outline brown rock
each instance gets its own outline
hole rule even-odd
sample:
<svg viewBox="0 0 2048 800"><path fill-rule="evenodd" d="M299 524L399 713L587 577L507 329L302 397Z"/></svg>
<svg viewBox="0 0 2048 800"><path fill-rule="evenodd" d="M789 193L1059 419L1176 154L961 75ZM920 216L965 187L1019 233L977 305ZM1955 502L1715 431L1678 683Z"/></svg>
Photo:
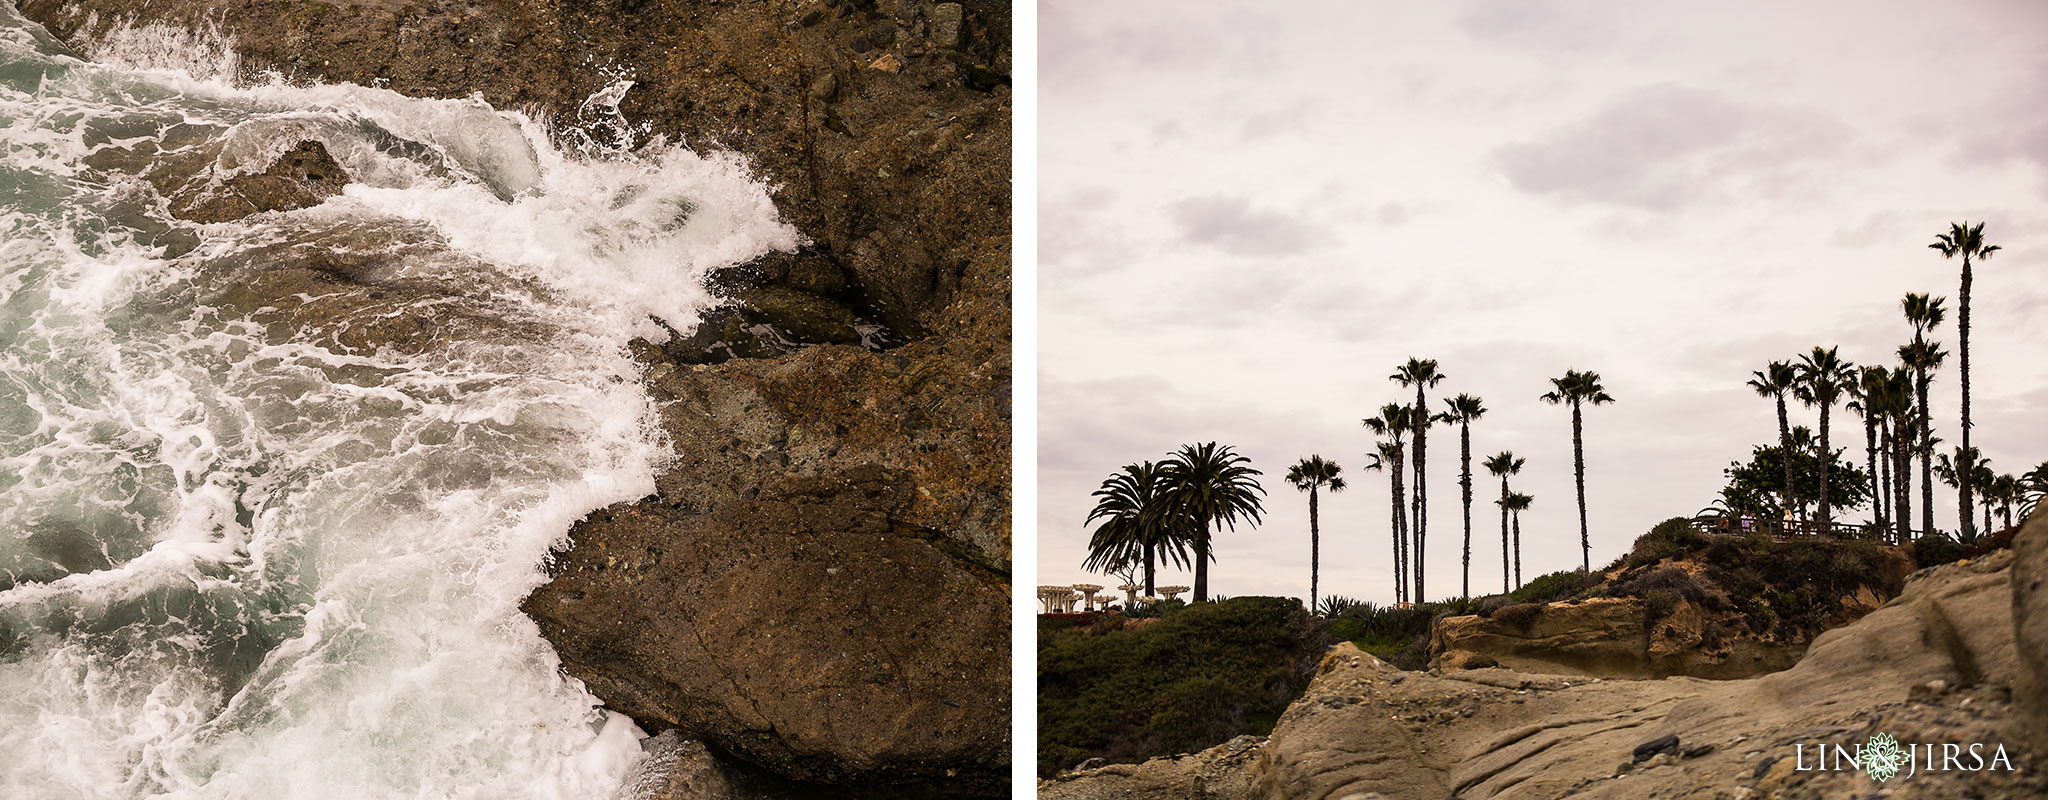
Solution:
<svg viewBox="0 0 2048 800"><path fill-rule="evenodd" d="M904 473L868 466L811 478L789 478L705 517L677 516L669 509L630 507L596 515L578 530L579 539L603 542L603 548L576 547L554 567L555 577L525 604L564 656L566 667L619 710L647 724L681 727L753 761L800 779L858 787L943 786L962 797L992 791L1002 778L1008 719L990 711L1007 706L1007 591L948 559L910 519L918 490Z"/></svg>
<svg viewBox="0 0 2048 800"><path fill-rule="evenodd" d="M2013 685L2013 694L2016 702L2015 731L2039 759L2048 759L2048 516L2034 514L2013 539L2013 566L2011 572L2012 612L2017 652L2017 672Z"/></svg>
<svg viewBox="0 0 2048 800"><path fill-rule="evenodd" d="M236 220L261 212L294 210L313 206L341 193L350 178L317 139L298 142L262 173L237 175L218 182L190 181L171 197L170 209L173 216L191 221L212 223Z"/></svg>
<svg viewBox="0 0 2048 800"><path fill-rule="evenodd" d="M1431 639L1432 665L1446 669L1489 663L1525 672L1572 674L1637 679L1683 675L1719 679L1746 677L1784 669L1797 661L1806 643L1772 643L1743 637L1724 641L1717 647L1705 647L1706 613L1693 603L1680 601L1665 618L1650 620L1645 602L1635 598L1597 598L1575 603L1552 603L1523 623L1521 614L1447 617L1436 624Z"/></svg>

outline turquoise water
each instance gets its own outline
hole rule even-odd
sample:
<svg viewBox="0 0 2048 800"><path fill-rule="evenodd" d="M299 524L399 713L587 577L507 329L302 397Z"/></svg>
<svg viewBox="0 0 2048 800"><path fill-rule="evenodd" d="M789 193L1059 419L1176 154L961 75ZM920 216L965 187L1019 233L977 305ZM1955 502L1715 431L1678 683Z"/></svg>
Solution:
<svg viewBox="0 0 2048 800"><path fill-rule="evenodd" d="M637 731L560 674L554 654L516 607L572 521L594 508L648 494L667 454L626 340L694 327L708 271L799 243L742 161L652 141L625 152L633 133L611 109L630 84L615 82L583 134L552 138L544 124L473 101L422 101L371 88L238 80L230 52L215 38L146 28L115 30L78 58L0 0L0 754L0 798L608 798L638 754ZM245 288L260 270L338 258L371 283L404 288L373 313L427 319L445 335L426 348L345 349L328 335L252 314ZM158 190L138 175L179 157L218 178L261 169L303 139L319 139L356 182L319 206L206 226L172 219Z"/></svg>

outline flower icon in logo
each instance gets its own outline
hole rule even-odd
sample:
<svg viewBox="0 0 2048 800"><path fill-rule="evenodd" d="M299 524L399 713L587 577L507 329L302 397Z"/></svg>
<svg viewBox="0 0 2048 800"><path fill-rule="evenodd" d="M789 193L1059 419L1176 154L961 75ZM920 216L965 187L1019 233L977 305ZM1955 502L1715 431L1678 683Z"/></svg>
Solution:
<svg viewBox="0 0 2048 800"><path fill-rule="evenodd" d="M1906 761L1907 755L1891 735L1884 733L1877 733L1870 737L1862 751L1863 765L1866 771L1872 779L1881 782L1887 781L1896 774Z"/></svg>

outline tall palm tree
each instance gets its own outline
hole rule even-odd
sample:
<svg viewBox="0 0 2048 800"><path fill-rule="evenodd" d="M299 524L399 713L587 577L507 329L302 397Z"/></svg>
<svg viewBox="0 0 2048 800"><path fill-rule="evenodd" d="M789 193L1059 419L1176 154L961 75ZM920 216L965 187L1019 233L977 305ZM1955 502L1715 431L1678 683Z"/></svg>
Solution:
<svg viewBox="0 0 2048 800"><path fill-rule="evenodd" d="M1866 457L1873 501L1873 524L1882 525L1886 522L1882 489L1877 458L1877 440L1878 412L1874 407L1881 401L1889 371L1879 366L1864 366L1855 371L1845 388L1851 398L1844 408L1859 415L1864 424L1866 435Z"/></svg>
<svg viewBox="0 0 2048 800"><path fill-rule="evenodd" d="M1780 453L1790 453L1790 430L1787 410L1786 395L1797 384L1797 372L1789 361L1773 361L1763 370L1753 372L1753 378L1747 383L1760 396L1775 399L1781 448ZM1784 495L1789 499L1792 495L1793 473L1791 459L1784 458Z"/></svg>
<svg viewBox="0 0 2048 800"><path fill-rule="evenodd" d="M1240 519L1256 525L1263 510L1259 497L1265 493L1254 477L1263 473L1248 466L1249 459L1235 453L1231 447L1211 442L1197 445L1185 445L1163 463L1161 503L1166 512L1186 520L1193 528L1195 603L1208 600L1208 563L1212 556L1211 536L1217 522L1233 528Z"/></svg>
<svg viewBox="0 0 2048 800"><path fill-rule="evenodd" d="M1461 596L1470 597L1471 524L1472 488L1470 423L1482 417L1486 411L1480 398L1462 393L1445 401L1447 410L1443 416L1460 427L1461 445L1461 484L1463 515L1463 554Z"/></svg>
<svg viewBox="0 0 2048 800"><path fill-rule="evenodd" d="M1945 259L1962 258L1961 280L1959 294L1958 319L1961 401L1961 450L1970 451L1970 376L1969 345L1972 262L1988 260L2001 247L1986 244L1983 235L1984 222L1972 226L1966 222L1952 223L1949 232L1939 235L1929 247L1941 253ZM1972 476L1965 470L1958 488L1962 529L1968 529L1972 523L1968 509L1972 506Z"/></svg>
<svg viewBox="0 0 2048 800"><path fill-rule="evenodd" d="M1877 390L1868 399L1880 422L1881 448L1885 455L1887 499L1891 509L1886 517L1892 521L1896 538L1901 544L1909 540L1911 518L1909 481L1911 444L1918 433L1918 423L1914 416L1912 384L1913 376L1909 368L1895 367L1885 371Z"/></svg>
<svg viewBox="0 0 2048 800"><path fill-rule="evenodd" d="M1921 460L1921 513L1923 534L1935 531L1932 506L1933 480L1931 466L1934 455L1936 439L1931 432L1931 417L1928 396L1934 373L1945 361L1948 352L1941 349L1938 341L1920 339L1916 334L1916 341L1900 347L1897 354L1916 372L1914 389L1918 403L1917 413L1919 442L1916 448ZM1937 312L1933 319L1939 321L1938 298L1936 298Z"/></svg>
<svg viewBox="0 0 2048 800"><path fill-rule="evenodd" d="M1945 297L1932 297L1927 294L1908 293L1901 300L1901 310L1914 331L1912 342L1899 348L1900 359L1914 372L1919 424L1917 450L1921 453L1922 515L1922 530L1929 533L1933 532L1932 483L1931 463L1933 452L1928 392L1934 373L1946 355L1937 342L1928 340L1927 334L1940 327L1946 316Z"/></svg>
<svg viewBox="0 0 2048 800"><path fill-rule="evenodd" d="M1383 439L1378 448L1383 461L1390 471L1392 498L1392 530L1395 546L1396 602L1408 602L1408 585L1409 542L1403 476L1406 464L1404 437L1411 428L1412 413L1408 407L1395 403L1381 406L1378 416L1360 420L1364 426Z"/></svg>
<svg viewBox="0 0 2048 800"><path fill-rule="evenodd" d="M1319 551L1318 489L1326 487L1330 492L1339 492L1347 487L1341 475L1341 467L1336 463L1312 454L1291 467L1285 477L1288 482L1299 490L1308 492L1311 529L1311 591L1308 609L1318 609Z"/></svg>
<svg viewBox="0 0 2048 800"><path fill-rule="evenodd" d="M1503 504L1513 515L1514 563L1514 571L1515 583L1518 588L1523 585L1520 558L1521 549L1520 540L1519 513L1531 507L1533 499L1530 495L1519 493L1513 493L1507 497Z"/></svg>
<svg viewBox="0 0 2048 800"><path fill-rule="evenodd" d="M1413 461L1414 483L1414 507L1412 564L1415 587L1414 597L1416 602L1425 601L1424 584L1426 564L1427 507L1426 460L1427 428L1438 419L1428 412L1425 390L1433 387L1445 379L1435 360L1411 357L1388 378L1404 387L1412 386L1416 391L1411 429L1414 435Z"/></svg>
<svg viewBox="0 0 2048 800"><path fill-rule="evenodd" d="M1390 528L1394 551L1393 564L1396 602L1405 602L1405 574L1403 570L1404 548L1402 538L1402 509L1401 464L1404 457L1401 444L1394 441L1381 441L1376 443L1376 452L1367 454L1368 461L1361 469L1368 471L1389 471L1392 496L1390 507Z"/></svg>
<svg viewBox="0 0 2048 800"><path fill-rule="evenodd" d="M1087 522L1104 521L1093 531L1084 568L1094 571L1114 572L1134 562L1143 561L1145 595L1154 596L1156 561L1161 554L1174 566L1185 567L1187 562L1187 538L1181 521L1163 513L1159 503L1161 470L1157 464L1147 461L1140 464L1125 466L1105 480L1093 495L1098 502L1087 518Z"/></svg>
<svg viewBox="0 0 2048 800"><path fill-rule="evenodd" d="M1575 478L1581 528L1582 552L1582 572L1590 572L1590 543L1585 496L1582 409L1584 404L1601 405L1614 403L1614 398L1608 395L1601 384L1599 374L1568 369L1564 376L1550 379L1555 389L1541 396L1542 401L1555 405L1568 404L1572 414Z"/></svg>
<svg viewBox="0 0 2048 800"><path fill-rule="evenodd" d="M1503 451L1486 459L1482 464L1486 469L1501 480L1501 497L1497 504L1501 506L1501 530L1503 549L1503 593L1510 591L1509 572L1509 510L1507 503L1510 493L1508 481L1509 476L1519 473L1525 463L1525 459L1516 457L1510 451Z"/></svg>
<svg viewBox="0 0 2048 800"><path fill-rule="evenodd" d="M1811 353L1801 355L1798 367L1800 382L1794 393L1806 405L1819 407L1819 441L1822 464L1817 516L1824 531L1832 528L1828 466L1836 463L1830 440L1830 410L1841 398L1845 386L1852 377L1852 366L1840 358L1837 347L1824 348L1816 346Z"/></svg>

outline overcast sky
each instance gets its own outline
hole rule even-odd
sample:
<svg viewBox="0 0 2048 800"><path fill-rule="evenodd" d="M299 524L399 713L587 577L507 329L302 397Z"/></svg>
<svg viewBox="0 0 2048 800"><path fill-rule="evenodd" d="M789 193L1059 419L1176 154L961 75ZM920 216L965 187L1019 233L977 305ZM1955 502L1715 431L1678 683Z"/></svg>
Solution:
<svg viewBox="0 0 2048 800"><path fill-rule="evenodd" d="M1063 0L1040 4L1039 583L1116 582L1082 570L1092 489L1120 466L1211 439L1233 446L1266 473L1266 520L1217 535L1213 593L1306 596L1309 566L1306 497L1281 480L1288 465L1314 452L1341 463L1352 488L1323 501L1322 593L1392 600L1386 475L1356 470L1373 440L1358 422L1384 403L1414 398L1386 378L1409 355L1437 359L1448 378L1431 397L1475 393L1490 410L1475 426L1474 594L1500 588L1497 485L1475 462L1505 448L1528 459L1516 487L1536 498L1523 520L1524 578L1579 565L1568 410L1537 401L1568 368L1597 371L1618 403L1586 410L1586 448L1594 565L1606 563L1658 520L1694 513L1714 500L1726 465L1776 437L1775 408L1744 386L1752 370L1824 344L1856 362L1888 363L1911 332L1898 307L1907 291L1949 295L1950 319L1938 336L1953 351L1959 267L1925 246L1952 221L1981 220L2000 253L1975 271L1972 342L1974 440L2000 471L2020 472L2048 456L2048 3L2019 2L1641 3L1102 3ZM1430 435L1430 595L1456 594L1461 537L1456 432L1440 426ZM1958 380L1953 356L1935 386L1937 436L1957 441ZM1838 410L1835 444L1863 463L1862 425ZM1937 524L1955 526L1955 495L1937 487ZM1795 424L1815 425L1816 411L1795 409Z"/></svg>

